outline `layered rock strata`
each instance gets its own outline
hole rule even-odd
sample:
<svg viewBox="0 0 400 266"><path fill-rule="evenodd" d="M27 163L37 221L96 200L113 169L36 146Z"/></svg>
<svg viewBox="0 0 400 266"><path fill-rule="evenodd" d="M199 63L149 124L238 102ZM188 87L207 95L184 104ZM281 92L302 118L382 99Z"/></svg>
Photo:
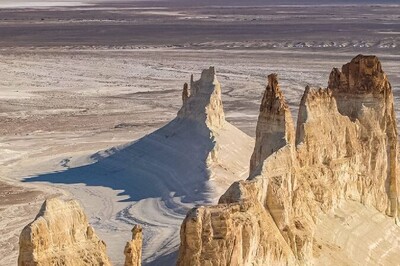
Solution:
<svg viewBox="0 0 400 266"><path fill-rule="evenodd" d="M108 257L106 254L106 246L104 242L98 238L93 229L89 224L86 216L78 202L74 200L64 201L58 198L53 198L45 201L40 210L35 220L24 228L20 236L19 245L20 248L18 261L18 265L23 266L40 265L44 266L63 265L111 265Z"/></svg>
<svg viewBox="0 0 400 266"><path fill-rule="evenodd" d="M307 87L301 100L296 131L289 110L280 90L275 74L268 77L269 82L262 101L256 135L256 142L250 165L252 170L248 179L244 181L235 182L220 199L218 206L198 207L189 212L181 227L181 244L179 254L178 265L283 265L312 264L317 218L320 214L332 212L342 203L350 201L358 202L369 208L373 208L391 217L398 218L398 186L397 130L394 112L392 89L377 57L359 55L343 67L341 71L333 68L327 89L314 89Z"/></svg>
<svg viewBox="0 0 400 266"><path fill-rule="evenodd" d="M142 243L143 239L142 234L142 227L139 225L135 225L132 230L132 240L126 243L126 245L124 251L125 257L125 261L124 265L127 266L140 266L142 261Z"/></svg>

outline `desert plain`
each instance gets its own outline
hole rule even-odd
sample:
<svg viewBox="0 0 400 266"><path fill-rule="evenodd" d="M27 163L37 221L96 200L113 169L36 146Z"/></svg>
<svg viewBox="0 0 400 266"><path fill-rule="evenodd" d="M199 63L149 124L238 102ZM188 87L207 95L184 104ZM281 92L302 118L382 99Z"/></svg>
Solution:
<svg viewBox="0 0 400 266"><path fill-rule="evenodd" d="M56 195L76 198L82 203L98 235L106 241L109 256L115 265L122 265L124 243L129 239L132 225L140 222L144 228L143 265L172 265L176 259L179 242L179 230L185 211L173 209L156 195L139 197L130 192L129 186L134 186L136 181L119 178L118 165L113 169L109 169L112 182L105 180L100 169L87 168L108 153L115 153L165 125L174 118L182 103L181 94L183 83L189 81L191 73L198 79L202 69L214 66L221 86L226 120L254 138L259 106L269 73L278 73L280 82L295 119L300 99L306 85L317 87L326 87L331 68L340 66L358 54L373 54L378 56L393 88L397 118L400 119L400 14L400 5L393 2L375 2L371 1L314 3L310 1L292 3L288 1L277 4L270 1L208 1L128 1L124 2L66 1L56 4L43 1L31 2L0 2L0 174L0 265L15 265L18 254L18 237L23 227L33 220L44 199ZM179 207L186 210L202 202L180 203ZM85 178L67 173L81 167ZM382 229L399 230L382 219ZM366 212L360 221L379 214ZM326 219L325 223L339 223L340 219ZM351 214L351 208L347 206L342 213ZM124 154L119 156L121 165L126 158Z"/></svg>

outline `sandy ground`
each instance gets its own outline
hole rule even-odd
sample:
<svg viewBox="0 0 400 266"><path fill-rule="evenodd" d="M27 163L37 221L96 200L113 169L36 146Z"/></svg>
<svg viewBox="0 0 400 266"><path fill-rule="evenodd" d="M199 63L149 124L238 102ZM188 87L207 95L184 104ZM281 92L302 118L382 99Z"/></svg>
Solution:
<svg viewBox="0 0 400 266"><path fill-rule="evenodd" d="M263 6L257 1L248 2L254 6L215 8L200 6L190 9L173 0L167 5L152 0L151 4L140 2L133 6L126 3L74 8L65 7L34 9L0 9L0 166L0 265L14 265L18 254L18 237L22 227L34 218L44 198L54 194L76 197L81 201L97 232L108 244L109 253L115 265L121 265L123 259L122 250L133 223L160 220L145 238L144 253L145 263L163 265L174 260L180 221L184 216L182 211L170 212L163 202L152 197L143 198L139 206L124 187L102 183L91 183L87 180L64 181L45 178L51 176L63 177L62 173L73 173L82 166L96 162L103 150L130 143L147 135L166 124L174 118L181 105L181 88L193 72L197 78L201 70L211 65L216 67L218 78L222 86L223 98L227 120L254 138L259 105L268 73L279 73L282 85L295 119L300 98L306 85L326 86L331 67L339 67L359 53L378 54L394 88L396 111L400 114L399 31L399 5L348 6L344 8L291 6L287 7ZM171 242L151 241L152 235ZM376 214L369 210L363 215L370 217ZM145 211L158 209L158 213ZM389 228L386 220L381 222Z"/></svg>

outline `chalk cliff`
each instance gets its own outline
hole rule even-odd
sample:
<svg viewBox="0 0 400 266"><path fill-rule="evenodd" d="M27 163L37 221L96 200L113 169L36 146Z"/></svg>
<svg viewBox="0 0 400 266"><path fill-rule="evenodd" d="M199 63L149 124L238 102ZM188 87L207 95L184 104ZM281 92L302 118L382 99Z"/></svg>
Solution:
<svg viewBox="0 0 400 266"><path fill-rule="evenodd" d="M312 264L319 245L315 238L316 233L320 236L318 221L325 213L334 216L336 210L351 202L376 211L391 217L393 225L398 216L398 187L397 128L394 112L392 89L377 57L358 55L340 71L333 68L327 89L315 89L307 87L301 100L296 130L275 75L268 76L268 84L261 104L256 136L256 142L250 165L251 171L248 180L235 182L220 199L218 205L195 208L189 212L181 227L181 241L178 265L283 265ZM364 261L372 261L370 252L365 256ZM355 211L363 212L358 206ZM352 246L354 253L358 246ZM380 243L378 238L373 244Z"/></svg>
<svg viewBox="0 0 400 266"><path fill-rule="evenodd" d="M78 202L74 200L64 201L58 198L53 198L45 201L40 210L35 220L24 228L20 236L19 244L20 248L18 261L18 265L22 266L35 265L49 266L58 265L111 265L110 261L106 254L106 246L104 242L98 238L93 229L88 223L86 216Z"/></svg>

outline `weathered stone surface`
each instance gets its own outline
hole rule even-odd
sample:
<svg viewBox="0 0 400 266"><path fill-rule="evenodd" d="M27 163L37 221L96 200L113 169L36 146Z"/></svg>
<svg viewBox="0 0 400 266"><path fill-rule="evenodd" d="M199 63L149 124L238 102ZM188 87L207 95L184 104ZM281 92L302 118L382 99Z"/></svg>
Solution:
<svg viewBox="0 0 400 266"><path fill-rule="evenodd" d="M250 174L254 171L256 166L260 165L267 157L286 145L294 141L294 131L293 122L289 108L285 101L283 94L278 83L277 74L272 74L268 76L268 83L260 107L260 113L258 119L256 130L256 137L257 141L250 162Z"/></svg>
<svg viewBox="0 0 400 266"><path fill-rule="evenodd" d="M132 240L126 243L126 245L124 251L125 257L125 261L124 265L127 266L139 266L141 265L142 257L142 239L143 241L142 232L142 227L139 225L135 225L132 230Z"/></svg>
<svg viewBox="0 0 400 266"><path fill-rule="evenodd" d="M248 175L247 171L246 162L251 155L254 144L254 140L246 134L225 120L224 111L221 96L221 86L217 79L216 72L214 66L203 70L199 79L195 80L191 74L190 84L185 83L182 92L182 99L183 103L181 108L178 112L177 117L174 121L178 122L177 129L184 131L182 135L187 134L192 129L196 134L191 133L191 138L185 140L191 143L185 143L181 139L177 145L180 146L192 147L197 152L196 157L200 156L206 149L205 168L198 176L206 176L200 180L203 185L196 187L196 191L191 194L195 195L206 194L208 198L212 195L212 199L207 199L208 202L217 202L221 194L231 185L233 181L245 179ZM194 179L185 173L181 178L185 180L193 183ZM194 134L199 135L207 141L205 142L199 138L194 138ZM202 165L197 168L201 169Z"/></svg>
<svg viewBox="0 0 400 266"><path fill-rule="evenodd" d="M98 238L93 229L88 223L86 216L78 202L73 200L65 201L57 198L53 198L45 201L35 220L24 228L21 234L19 243L20 249L18 261L18 265L23 266L39 265L43 266L66 265L77 265L111 265L110 261L106 254L106 246L104 242Z"/></svg>
<svg viewBox="0 0 400 266"><path fill-rule="evenodd" d="M178 117L195 120L205 123L211 128L221 128L225 122L223 107L221 97L221 88L216 76L214 67L211 67L202 71L200 80L193 81L193 76L191 77L190 88L190 94L188 87L185 85L182 93L183 105L181 109L178 113Z"/></svg>
<svg viewBox="0 0 400 266"><path fill-rule="evenodd" d="M244 200L243 202L229 205L221 204L207 208L208 207L202 207L191 210L182 226L181 233L182 244L181 245L178 265L265 265L269 264L274 265L282 265L295 262L295 258L292 252L279 232L273 224L272 218L258 201Z"/></svg>
<svg viewBox="0 0 400 266"><path fill-rule="evenodd" d="M251 161L252 172L247 180L234 183L220 199L218 206L194 208L182 223L179 265L209 265L243 265L312 264L317 220L320 214L334 212L343 203L353 201L397 219L398 209L397 172L398 168L397 149L397 131L391 87L376 57L359 55L348 64L344 65L341 71L334 69L331 74L328 89L314 89L307 87L301 101L295 137L293 123L288 109L281 92L275 75L269 76L269 82L261 105L254 152ZM266 229L270 232L263 236L258 233ZM257 254L254 258L248 254Z"/></svg>

